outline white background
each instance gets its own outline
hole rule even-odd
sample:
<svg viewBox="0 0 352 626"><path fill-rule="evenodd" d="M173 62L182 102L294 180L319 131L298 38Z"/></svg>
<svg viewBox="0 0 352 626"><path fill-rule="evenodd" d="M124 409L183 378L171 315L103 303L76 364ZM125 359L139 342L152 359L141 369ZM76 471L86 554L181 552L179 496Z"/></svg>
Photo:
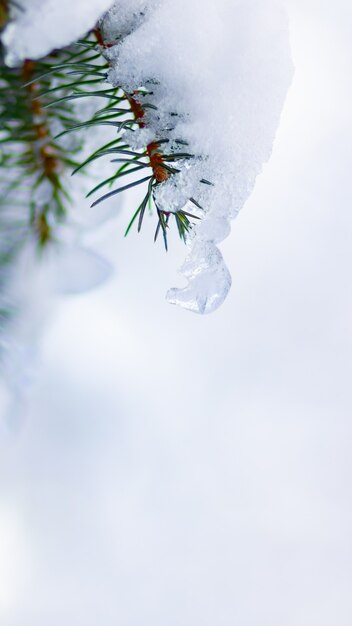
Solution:
<svg viewBox="0 0 352 626"><path fill-rule="evenodd" d="M174 238L169 255L151 243L151 230L122 240L121 234L129 213L127 206L120 218L99 235L117 269L113 282L91 294L62 302L43 339L41 369L26 418L15 435L0 444L0 626L352 626L351 380L352 154L351 108L352 5L346 1L289 1L293 58L296 70L271 158L222 250L233 276L233 288L223 307L212 316L200 317L165 304L163 294L173 282L184 251Z"/></svg>

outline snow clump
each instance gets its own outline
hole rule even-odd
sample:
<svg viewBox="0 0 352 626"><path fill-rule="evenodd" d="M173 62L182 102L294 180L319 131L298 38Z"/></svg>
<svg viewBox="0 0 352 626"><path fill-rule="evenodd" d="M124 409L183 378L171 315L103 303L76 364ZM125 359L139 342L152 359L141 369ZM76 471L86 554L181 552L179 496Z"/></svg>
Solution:
<svg viewBox="0 0 352 626"><path fill-rule="evenodd" d="M224 300L231 286L231 278L217 244L230 233L229 223L238 213L252 192L256 178L269 158L284 102L293 73L286 13L278 0L219 0L215 3L206 3L202 0L161 0L157 2L138 0L118 0L102 22L102 31L109 46L105 53L111 65L109 81L131 94L142 87L148 89L148 100L156 109L148 109L145 120L150 135L156 141L167 136L170 142L182 139L195 159L176 165L181 171L159 186L155 198L162 208L171 211L195 209L190 197L201 207L201 218L187 239L188 254L181 271L187 280L186 287L171 289L166 296L169 301L196 312L205 313L215 310ZM137 146L139 134L146 131L135 130ZM213 183L207 186L201 179Z"/></svg>

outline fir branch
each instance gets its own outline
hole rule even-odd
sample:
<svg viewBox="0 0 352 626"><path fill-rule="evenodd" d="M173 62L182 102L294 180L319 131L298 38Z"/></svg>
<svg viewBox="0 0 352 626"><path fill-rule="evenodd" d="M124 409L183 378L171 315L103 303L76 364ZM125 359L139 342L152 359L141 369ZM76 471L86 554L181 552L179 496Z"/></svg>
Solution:
<svg viewBox="0 0 352 626"><path fill-rule="evenodd" d="M157 111L157 107L151 102L141 102L153 92L143 89L131 94L120 87L108 87L107 78L110 67L102 52L110 45L104 42L100 30L96 29L93 33L96 39L96 45L89 36L77 45L89 55L85 60L83 56L46 69L42 77L58 73L66 76L66 82L63 86L65 92L71 90L70 94L51 100L45 107L49 109L86 97L94 97L108 100L108 104L98 111L92 118L78 124L73 124L64 129L57 137L58 139L69 133L102 125L117 129L118 137L93 153L90 157L75 168L73 175L102 157L117 155L111 162L124 164L114 174L97 185L89 192L90 196L100 191L104 186L118 184L121 177L132 176L143 168L150 168L150 175L123 185L104 194L94 201L92 206L96 206L105 200L149 181L147 193L132 217L124 235L129 233L138 216L138 233L141 229L146 206L154 206L157 218L155 241L161 229L163 233L164 242L167 250L167 233L171 216L173 215L180 238L185 241L192 224L200 216L195 216L182 210L175 212L162 210L158 205L155 193L159 185L167 182L171 177L179 174L178 162L195 159L195 155L184 151L164 151L162 146L170 144L170 140L166 137L157 138L141 150L136 150L127 145L119 145L123 140L121 134L124 129L136 127L142 129L148 126L146 115L147 110ZM180 139L173 143L187 147L187 141ZM86 92L87 76L93 88ZM202 211L200 204L192 198L188 199ZM55 88L45 92L47 96L56 92ZM209 181L202 179L202 183L212 185ZM77 76L73 84L71 80L72 75ZM118 155L125 155L132 159L124 158ZM178 113L170 113L171 118Z"/></svg>
<svg viewBox="0 0 352 626"><path fill-rule="evenodd" d="M75 65L79 62L86 68L85 62L91 61L92 56L89 50L73 46L56 52L44 59L35 62L26 60L21 67L13 69L5 66L2 47L0 51L0 67L1 71L0 86L1 121L0 142L2 149L1 167L9 169L9 179L2 193L1 205L8 203L12 192L20 187L28 189L28 199L29 209L27 219L28 229L34 233L41 248L54 237L55 225L64 219L71 202L63 177L66 172L80 166L74 155L82 149L82 142L75 142L76 146L68 147L58 143L52 133L52 125L59 122L64 131L79 123L73 103L67 101L66 74L61 72L58 68ZM53 92L60 95L57 102L48 110L49 98ZM71 81L69 89L80 87L83 79ZM92 85L84 80L85 88ZM96 60L100 55L92 55ZM43 187L42 200L40 191Z"/></svg>

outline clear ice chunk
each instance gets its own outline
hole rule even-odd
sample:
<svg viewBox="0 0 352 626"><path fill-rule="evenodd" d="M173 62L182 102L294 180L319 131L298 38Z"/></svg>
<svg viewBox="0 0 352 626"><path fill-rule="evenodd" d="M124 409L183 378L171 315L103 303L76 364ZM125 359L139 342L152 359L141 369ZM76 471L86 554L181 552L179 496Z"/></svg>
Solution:
<svg viewBox="0 0 352 626"><path fill-rule="evenodd" d="M184 275L188 282L187 286L183 288L173 288L168 291L166 298L170 304L175 304L194 312L202 314L214 312L223 303L230 289L232 281L231 276L226 266L220 251L213 242L196 242L193 245L183 265L180 269L180 273Z"/></svg>

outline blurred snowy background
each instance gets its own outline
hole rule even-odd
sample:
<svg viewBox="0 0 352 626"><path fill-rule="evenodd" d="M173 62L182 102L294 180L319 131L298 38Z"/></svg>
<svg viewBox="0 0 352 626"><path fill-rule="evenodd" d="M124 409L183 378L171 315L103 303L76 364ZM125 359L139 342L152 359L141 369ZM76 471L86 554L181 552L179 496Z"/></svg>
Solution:
<svg viewBox="0 0 352 626"><path fill-rule="evenodd" d="M219 312L202 318L166 304L162 298L185 252L174 236L169 254L151 244L149 230L124 240L121 235L128 209L99 233L99 246L118 267L114 279L100 290L63 301L44 333L37 381L21 420L2 424L0 450L0 626L263 626L350 626L352 621L352 586L351 323L352 200L350 167L352 139L351 109L352 5L346 0L288 0L293 58L296 70L271 158L222 250L233 277L232 292Z"/></svg>

